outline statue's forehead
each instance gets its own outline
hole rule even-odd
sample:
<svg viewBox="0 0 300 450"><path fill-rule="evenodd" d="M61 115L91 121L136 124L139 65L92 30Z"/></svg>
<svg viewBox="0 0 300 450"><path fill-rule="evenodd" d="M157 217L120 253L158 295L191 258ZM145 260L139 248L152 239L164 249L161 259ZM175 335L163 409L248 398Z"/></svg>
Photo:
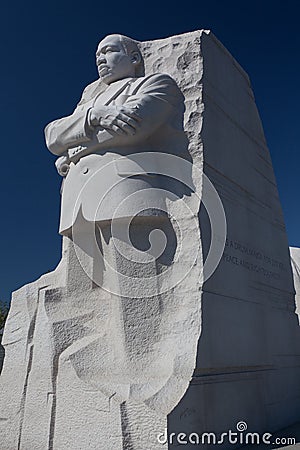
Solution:
<svg viewBox="0 0 300 450"><path fill-rule="evenodd" d="M120 35L109 35L104 38L104 39L100 41L98 45L98 49L100 49L104 47L104 46L111 45L121 45Z"/></svg>

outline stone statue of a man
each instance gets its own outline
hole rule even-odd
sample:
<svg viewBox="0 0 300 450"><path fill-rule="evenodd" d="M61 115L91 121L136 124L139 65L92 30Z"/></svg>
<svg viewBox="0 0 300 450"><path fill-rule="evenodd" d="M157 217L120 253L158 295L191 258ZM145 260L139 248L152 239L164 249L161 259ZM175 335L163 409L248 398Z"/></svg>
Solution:
<svg viewBox="0 0 300 450"><path fill-rule="evenodd" d="M175 408L187 389L194 371L201 320L199 294L202 284L202 259L198 221L200 199L193 189L202 186L202 171L193 173L188 139L191 133L195 161L202 167L200 126L195 128L201 94L193 90L199 80L195 65L187 74L179 71L181 57L189 61L189 45L185 38L139 43L121 35L109 35L99 43L96 55L99 79L87 86L78 105L71 115L50 123L45 130L47 145L51 152L58 156L56 167L63 178L60 232L64 237L62 259L56 270L16 292L4 337L6 353L0 388L0 403L4 406L0 419L0 431L4 448L74 449L161 450L157 437L167 427L167 416ZM154 73L161 61L163 48L163 68L171 75ZM187 110L185 132L183 127L184 95ZM144 53L144 61L140 49L147 49ZM200 67L198 56L194 63ZM179 50L181 56L173 58Z"/></svg>
<svg viewBox="0 0 300 450"><path fill-rule="evenodd" d="M169 75L154 73L145 75L144 61L136 41L120 35L110 35L101 41L96 52L99 79L87 86L77 107L71 115L50 123L45 130L47 145L51 152L59 156L56 165L63 179L60 233L66 236L68 265L66 294L59 294L62 300L57 310L49 309L47 313L50 320L65 327L66 343L60 333L53 347L56 360L59 359L59 373L54 383L53 392L57 393L57 408L63 416L66 410L73 411L70 392L80 392L90 418L109 402L109 412L101 412L101 422L107 431L112 424L109 438L113 449L112 436L121 430L124 442L127 438L126 423L133 430L140 425L139 415L147 416L147 424L152 430L161 429L166 421L165 412L171 409L186 388L191 372L177 380L176 371L172 374L175 357L166 363L166 354L171 355L173 351L164 330L171 319L169 295L163 296L164 279L176 279L176 268L173 264L178 242L169 202L184 197L183 185L168 173L162 161L165 154L187 155L187 138L183 128L184 96L174 80ZM142 432L131 431L131 438L138 442L129 448L141 449ZM56 443L65 435L57 420L55 427ZM92 406L88 395L91 389L98 403ZM157 443L152 439L151 449L156 448ZM168 387L175 378L175 389ZM127 240L126 229L132 241ZM72 417L79 416L75 410Z"/></svg>
<svg viewBox="0 0 300 450"><path fill-rule="evenodd" d="M56 120L48 125L45 130L47 146L52 153L60 156L56 163L59 173L66 177L63 184L60 229L61 234L69 235L80 210L85 220L92 222L99 222L112 219L118 205L131 194L139 190L159 186L161 177L147 172L147 167L139 168L132 162L129 155L139 152L169 152L180 145L184 147L185 137L182 127L182 121L184 109L184 97L173 79L166 74L153 74L145 76L143 58L136 42L127 37L119 35L109 35L100 42L96 54L97 65L100 78L86 87L81 99L74 112L69 116ZM120 210L117 217L135 215L127 208ZM162 200L157 197L157 206ZM118 161L121 155L126 157ZM135 175L128 178L128 173Z"/></svg>

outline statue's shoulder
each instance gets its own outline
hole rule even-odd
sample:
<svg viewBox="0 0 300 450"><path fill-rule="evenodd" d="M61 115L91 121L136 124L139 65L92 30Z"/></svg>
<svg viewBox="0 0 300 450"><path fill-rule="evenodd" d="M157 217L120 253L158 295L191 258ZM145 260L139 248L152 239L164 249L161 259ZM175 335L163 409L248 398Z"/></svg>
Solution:
<svg viewBox="0 0 300 450"><path fill-rule="evenodd" d="M155 86L163 88L170 87L174 89L179 89L177 84L175 80L169 75L164 73L153 73L155 74L150 74L133 80L132 85L132 87L136 90L147 88L150 86Z"/></svg>
<svg viewBox="0 0 300 450"><path fill-rule="evenodd" d="M145 82L154 83L158 81L163 81L171 83L176 83L174 79L169 75L165 73L152 73L154 74L149 74L145 76L135 79L136 81L141 80L139 81L143 83Z"/></svg>

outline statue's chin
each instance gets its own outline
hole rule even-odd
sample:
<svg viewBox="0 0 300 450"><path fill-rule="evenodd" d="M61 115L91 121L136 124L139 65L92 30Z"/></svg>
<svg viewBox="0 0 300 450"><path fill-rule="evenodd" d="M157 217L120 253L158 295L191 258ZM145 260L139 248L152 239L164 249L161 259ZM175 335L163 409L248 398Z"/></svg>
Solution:
<svg viewBox="0 0 300 450"><path fill-rule="evenodd" d="M119 76L113 75L110 73L104 74L103 71L100 75L100 78L103 83L107 85L109 85L113 83L114 82L119 81L127 77L125 76ZM129 78L129 75L128 76Z"/></svg>
<svg viewBox="0 0 300 450"><path fill-rule="evenodd" d="M104 84L108 85L115 81L112 77L108 76L100 76L101 80Z"/></svg>

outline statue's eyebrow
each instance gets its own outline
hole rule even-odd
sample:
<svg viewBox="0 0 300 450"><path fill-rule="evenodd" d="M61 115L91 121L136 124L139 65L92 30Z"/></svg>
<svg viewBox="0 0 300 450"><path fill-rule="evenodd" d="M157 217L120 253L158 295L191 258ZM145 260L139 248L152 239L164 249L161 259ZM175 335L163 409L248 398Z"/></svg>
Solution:
<svg viewBox="0 0 300 450"><path fill-rule="evenodd" d="M117 47L115 44L107 44L105 45L96 51L96 55L100 55L98 54L105 52L108 47L118 48Z"/></svg>
<svg viewBox="0 0 300 450"><path fill-rule="evenodd" d="M101 53L102 53L104 49L105 52L105 50L107 46L107 45L104 46L99 49L99 47L96 52L96 56L97 56Z"/></svg>

